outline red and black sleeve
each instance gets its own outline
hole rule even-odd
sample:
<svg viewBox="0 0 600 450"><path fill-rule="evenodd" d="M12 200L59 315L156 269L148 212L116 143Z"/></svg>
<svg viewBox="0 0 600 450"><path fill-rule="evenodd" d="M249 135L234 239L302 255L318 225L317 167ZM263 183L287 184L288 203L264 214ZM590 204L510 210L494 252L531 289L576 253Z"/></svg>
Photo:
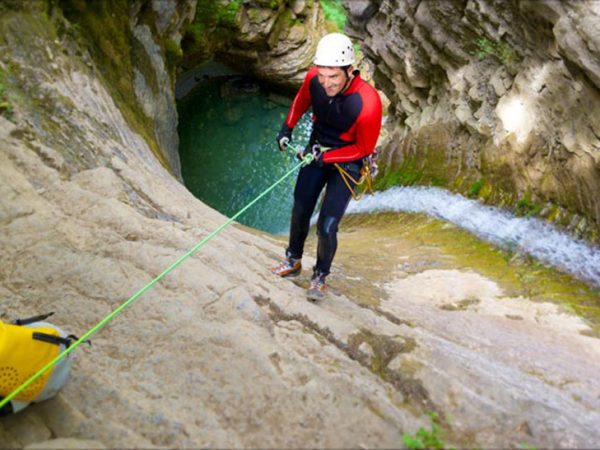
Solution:
<svg viewBox="0 0 600 450"><path fill-rule="evenodd" d="M315 65L308 71L303 83L296 95L289 110L285 123L285 125L291 129L294 128L302 116L308 109L311 105L310 84L311 80L317 75L317 69Z"/></svg>

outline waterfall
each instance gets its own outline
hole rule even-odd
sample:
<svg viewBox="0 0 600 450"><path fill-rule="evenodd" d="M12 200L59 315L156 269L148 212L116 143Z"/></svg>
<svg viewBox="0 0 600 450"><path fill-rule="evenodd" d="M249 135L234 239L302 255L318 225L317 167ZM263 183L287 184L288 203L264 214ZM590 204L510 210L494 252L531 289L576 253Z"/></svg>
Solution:
<svg viewBox="0 0 600 450"><path fill-rule="evenodd" d="M536 218L516 217L501 209L483 204L436 187L396 187L364 198L359 202L352 201L348 208L348 214L390 211L420 213L425 213L439 219L450 222L472 233L482 239L491 242L500 247L518 251L532 256L545 263L600 287L600 249L557 229L549 223Z"/></svg>

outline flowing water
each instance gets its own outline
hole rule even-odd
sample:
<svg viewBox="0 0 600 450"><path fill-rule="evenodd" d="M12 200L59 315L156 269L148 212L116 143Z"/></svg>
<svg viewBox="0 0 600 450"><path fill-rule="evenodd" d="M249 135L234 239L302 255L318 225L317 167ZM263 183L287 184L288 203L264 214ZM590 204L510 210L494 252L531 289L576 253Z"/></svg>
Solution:
<svg viewBox="0 0 600 450"><path fill-rule="evenodd" d="M567 272L600 288L600 249L558 230L540 219L516 217L501 209L481 204L477 202L435 187L396 187L365 198L359 203L351 203L348 213L369 213L381 211L424 213L457 225L483 239L506 249L530 255L545 263Z"/></svg>

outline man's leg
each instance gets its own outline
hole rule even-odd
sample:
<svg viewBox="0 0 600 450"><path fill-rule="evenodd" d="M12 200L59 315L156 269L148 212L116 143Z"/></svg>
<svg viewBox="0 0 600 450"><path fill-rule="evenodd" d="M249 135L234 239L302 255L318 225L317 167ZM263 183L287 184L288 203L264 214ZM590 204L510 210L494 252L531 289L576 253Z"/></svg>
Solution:
<svg viewBox="0 0 600 450"><path fill-rule="evenodd" d="M330 272L332 263L337 249L337 235L338 227L348 205L352 195L335 166L331 170L327 179L327 186L317 225L318 242L317 251L317 260L309 288L307 292L307 297L312 300L319 300L324 298L326 285L325 278ZM345 169L355 180L359 180L359 166L352 164Z"/></svg>
<svg viewBox="0 0 600 450"><path fill-rule="evenodd" d="M318 242L317 253L317 261L315 269L325 276L330 273L331 265L337 249L337 233L339 224L345 212L351 198L352 194L344 182L338 170L333 167L331 172L328 177L326 190L317 225ZM359 180L359 166L355 164L351 164L345 169L355 180Z"/></svg>
<svg viewBox="0 0 600 450"><path fill-rule="evenodd" d="M325 183L324 169L312 165L302 167L299 172L294 193L294 202L292 213L290 228L289 246L286 251L286 259L279 265L271 269L272 274L283 277L298 276L301 270L301 260L303 253L304 245L310 226L310 219L315 207L320 193Z"/></svg>
<svg viewBox="0 0 600 450"><path fill-rule="evenodd" d="M300 169L294 192L294 203L292 211L290 230L289 245L286 253L296 259L301 259L303 254L304 244L308 234L310 226L310 220L321 192L326 182L326 169L313 165L309 165Z"/></svg>

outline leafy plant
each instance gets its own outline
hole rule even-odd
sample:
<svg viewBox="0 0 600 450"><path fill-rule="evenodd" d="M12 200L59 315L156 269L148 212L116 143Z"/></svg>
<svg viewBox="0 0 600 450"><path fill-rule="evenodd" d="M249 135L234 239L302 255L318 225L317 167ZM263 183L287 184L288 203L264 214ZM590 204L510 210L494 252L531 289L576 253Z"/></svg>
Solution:
<svg viewBox="0 0 600 450"><path fill-rule="evenodd" d="M404 445L410 450L432 449L441 450L445 448L445 444L442 439L441 432L438 421L438 415L435 413L429 413L431 428L430 430L420 427L414 435L406 432L402 435Z"/></svg>
<svg viewBox="0 0 600 450"><path fill-rule="evenodd" d="M488 56L493 56L505 64L512 62L515 58L515 54L508 44L501 42L495 42L485 37L481 37L476 40L476 48L475 55L481 60Z"/></svg>
<svg viewBox="0 0 600 450"><path fill-rule="evenodd" d="M232 0L223 8L218 9L216 16L218 26L224 26L231 27L235 25L235 18L241 6L241 0Z"/></svg>
<svg viewBox="0 0 600 450"><path fill-rule="evenodd" d="M529 217L538 215L542 209L541 205L535 203L532 199L531 192L526 191L522 197L517 201L516 207L516 211L515 211L518 216L527 216Z"/></svg>
<svg viewBox="0 0 600 450"><path fill-rule="evenodd" d="M320 0L320 4L325 16L326 20L334 25L337 31L343 31L347 20L347 14L344 8L343 4L343 0Z"/></svg>
<svg viewBox="0 0 600 450"><path fill-rule="evenodd" d="M236 17L242 5L242 0L231 0L226 3L221 0L198 0L194 21L189 25L182 41L182 47L187 55L203 55L204 58L208 57L214 49L215 42L227 40L227 36L231 34L235 28L235 23Z"/></svg>
<svg viewBox="0 0 600 450"><path fill-rule="evenodd" d="M477 181L473 183L468 192L468 197L473 198L477 197L481 191L482 187L483 187L484 183L483 179L478 179Z"/></svg>

